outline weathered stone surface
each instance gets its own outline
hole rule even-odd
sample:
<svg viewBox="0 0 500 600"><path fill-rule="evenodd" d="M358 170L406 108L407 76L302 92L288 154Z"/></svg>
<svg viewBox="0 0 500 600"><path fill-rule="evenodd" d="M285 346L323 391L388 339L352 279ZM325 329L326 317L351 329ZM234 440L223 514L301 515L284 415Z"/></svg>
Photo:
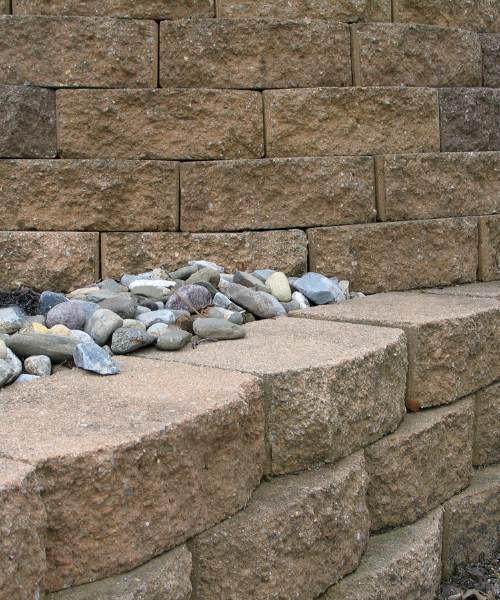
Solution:
<svg viewBox="0 0 500 600"><path fill-rule="evenodd" d="M56 119L56 102L54 90L0 85L0 158L54 158L57 154Z"/></svg>
<svg viewBox="0 0 500 600"><path fill-rule="evenodd" d="M311 226L321 226L367 222L375 220L374 182L373 161L372 157L332 157L328 158L298 158L182 163L181 168L182 218L181 229L185 231L230 231L250 229L272 229Z"/></svg>
<svg viewBox="0 0 500 600"><path fill-rule="evenodd" d="M441 151L460 152L478 151L500 150L500 89L473 88L439 89L441 144Z"/></svg>
<svg viewBox="0 0 500 600"><path fill-rule="evenodd" d="M0 14L10 14L11 12L11 0L2 0L0 3Z"/></svg>
<svg viewBox="0 0 500 600"><path fill-rule="evenodd" d="M500 279L500 218L497 216L488 216L479 218L479 230L480 234L479 239L479 261L478 280L488 281Z"/></svg>
<svg viewBox="0 0 500 600"><path fill-rule="evenodd" d="M0 177L2 181L2 202L0 206L0 221L2 229L71 230L139 231L150 230L172 231L178 229L178 165L172 162L160 161L96 160L0 160Z"/></svg>
<svg viewBox="0 0 500 600"><path fill-rule="evenodd" d="M406 381L406 339L400 331L359 326L355 327L324 322L316 323L299 319L281 318L254 322L245 325L246 337L234 343L203 344L195 349L188 347L177 353L162 354L150 349L141 350L140 354L163 361L173 361L201 365L206 365L251 373L262 379L265 392L266 421L267 425L268 470L276 475L296 471L317 463L337 461L396 428L405 413L403 398Z"/></svg>
<svg viewBox="0 0 500 600"><path fill-rule="evenodd" d="M493 298L500 299L500 281L492 281L488 282L479 282L441 288L434 288L425 290L421 290L425 293L443 295L449 295L470 297L483 298Z"/></svg>
<svg viewBox="0 0 500 600"><path fill-rule="evenodd" d="M368 538L369 522L365 501L367 479L362 454L358 453L328 468L272 480L259 486L244 511L199 536L193 540L195 594L208 600L227 600L237 597L252 600L265 600L277 597L306 600L315 598L327 587L355 568L359 562Z"/></svg>
<svg viewBox="0 0 500 600"><path fill-rule="evenodd" d="M43 355L48 356L53 362L62 362L66 360L73 360L73 355L79 340L60 335L51 335L39 333L17 333L6 339L6 345L18 356L23 358L36 355Z"/></svg>
<svg viewBox="0 0 500 600"><path fill-rule="evenodd" d="M336 585L331 587L319 600L377 600L381 598L396 598L400 600L433 600L441 579L441 552L443 509L439 507L428 515L411 525L369 538L367 548L356 571L343 579Z"/></svg>
<svg viewBox="0 0 500 600"><path fill-rule="evenodd" d="M194 333L201 338L214 338L220 340L226 340L243 338L246 334L246 330L240 325L228 321L224 319L216 318L199 318L193 324Z"/></svg>
<svg viewBox="0 0 500 600"><path fill-rule="evenodd" d="M480 466L500 462L500 384L497 383L482 390L473 395L475 406L474 450L473 457L473 465Z"/></svg>
<svg viewBox="0 0 500 600"><path fill-rule="evenodd" d="M72 289L76 281L83 285L91 283L99 278L99 233L45 232L4 232L0 233L0 260L2 264L0 279L0 289L18 289L17 282L21 281L38 290L49 289L65 292Z"/></svg>
<svg viewBox="0 0 500 600"><path fill-rule="evenodd" d="M500 333L497 326L500 306L495 299L458 297L416 293L392 293L375 295L352 302L345 302L293 312L296 317L367 324L404 329L407 336L409 360L407 397L423 407L433 406L450 402L488 386L500 377L500 367L498 353Z"/></svg>
<svg viewBox="0 0 500 600"><path fill-rule="evenodd" d="M194 315L195 310L199 310L211 304L212 297L210 291L204 287L194 284L192 285L185 285L169 298L165 305L165 309L178 310L186 310Z"/></svg>
<svg viewBox="0 0 500 600"><path fill-rule="evenodd" d="M7 306L9 307L0 308L0 333L9 335L18 331L22 328L26 315L25 311L21 308L17 306Z"/></svg>
<svg viewBox="0 0 500 600"><path fill-rule="evenodd" d="M43 489L48 518L47 551L47 590L52 591L131 570L149 559L174 547L241 509L260 480L263 472L263 419L260 383L250 375L128 357L114 357L122 372L116 377L101 377L77 369L2 391L0 454L33 464Z"/></svg>
<svg viewBox="0 0 500 600"><path fill-rule="evenodd" d="M260 89L298 87L338 86L352 85L349 25L319 21L285 21L266 19L227 19L191 20L163 21L160 26L160 83L161 87Z"/></svg>
<svg viewBox="0 0 500 600"><path fill-rule="evenodd" d="M175 89L123 90L82 90L58 90L56 94L58 109L58 150L61 158L117 158L140 159L205 159L258 158L263 155L262 97L259 92L239 90L187 90ZM114 116L110 120L110 110Z"/></svg>
<svg viewBox="0 0 500 600"><path fill-rule="evenodd" d="M349 280L352 289L366 293L417 288L475 281L478 265L478 229L477 218L458 218L453 219L438 219L393 223L382 223L309 229L308 236L310 247L310 269L328 276Z"/></svg>
<svg viewBox="0 0 500 600"><path fill-rule="evenodd" d="M263 92L265 121L266 153L269 157L375 154L405 152L426 152L439 151L440 147L438 116L438 94L436 90L421 88L332 88L289 90L271 90Z"/></svg>
<svg viewBox="0 0 500 600"><path fill-rule="evenodd" d="M449 578L457 565L468 562L474 562L483 557L489 558L497 551L500 538L500 466L496 465L475 472L470 485L467 489L444 504L445 511L444 518L443 541L443 578Z"/></svg>
<svg viewBox="0 0 500 600"><path fill-rule="evenodd" d="M365 457L370 481L367 500L372 530L403 525L413 522L467 486L473 473L472 462L474 405L471 399L467 398L450 405L416 413L408 413L399 428L393 433L365 448Z"/></svg>
<svg viewBox="0 0 500 600"><path fill-rule="evenodd" d="M393 18L394 22L418 23L456 27L477 31L500 31L500 12L496 0L394 0L393 5Z"/></svg>
<svg viewBox="0 0 500 600"><path fill-rule="evenodd" d="M46 515L39 493L39 485L32 466L19 462L0 458L0 530L2 534L2 543L0 547L0 595L7 600L30 600L43 597L46 564L44 546Z"/></svg>
<svg viewBox="0 0 500 600"><path fill-rule="evenodd" d="M100 375L111 375L118 374L120 370L108 352L92 341L87 343L79 343L75 350L73 358L75 365L76 366L88 371L94 372Z"/></svg>
<svg viewBox="0 0 500 600"><path fill-rule="evenodd" d="M450 153L440 153L405 155L387 155L377 161L377 167L385 182L385 195L379 208L380 215L383 220L406 220L477 215L500 212L500 152Z"/></svg>
<svg viewBox="0 0 500 600"><path fill-rule="evenodd" d="M216 0L217 16L234 18L243 17L267 17L285 19L305 18L330 20L350 23L360 21L391 21L391 7L390 0L327 0L274 0L270 2L266 0Z"/></svg>
<svg viewBox="0 0 500 600"><path fill-rule="evenodd" d="M483 59L483 84L485 87L500 88L500 35L481 35L480 37L482 45Z"/></svg>
<svg viewBox="0 0 500 600"><path fill-rule="evenodd" d="M61 324L65 326L69 329L75 329L82 330L86 319L86 313L82 304L77 301L61 302L54 307L46 314L46 327L50 329L55 325Z"/></svg>
<svg viewBox="0 0 500 600"><path fill-rule="evenodd" d="M168 327L167 330L160 334L156 343L156 349L164 351L171 351L178 350L185 346L192 338L192 334L177 327Z"/></svg>
<svg viewBox="0 0 500 600"><path fill-rule="evenodd" d="M239 270L248 270L272 267L285 272L289 275L300 275L307 270L307 241L304 232L297 230L284 230L281 231L201 234L173 233L106 233L101 236L102 267L104 276L118 277L125 272L136 272L154 265L164 265L171 270L180 267L195 255L222 263L230 271Z"/></svg>
<svg viewBox="0 0 500 600"><path fill-rule="evenodd" d="M355 57L354 65L360 64L359 76L355 78L356 84L366 86L392 86L396 85L434 87L473 87L482 85L482 51L479 36L475 33L463 30L421 25L383 24L370 24L356 25L355 30L359 47L359 64Z"/></svg>

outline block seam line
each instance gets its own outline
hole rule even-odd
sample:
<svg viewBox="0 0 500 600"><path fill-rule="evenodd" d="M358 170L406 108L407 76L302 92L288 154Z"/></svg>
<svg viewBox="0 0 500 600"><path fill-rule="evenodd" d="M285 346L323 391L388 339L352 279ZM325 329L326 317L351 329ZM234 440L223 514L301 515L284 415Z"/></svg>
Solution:
<svg viewBox="0 0 500 600"><path fill-rule="evenodd" d="M387 221L386 208L385 169L384 168L385 164L384 155L379 155L374 157L374 169L375 191L375 198L376 220L379 222L383 222Z"/></svg>
<svg viewBox="0 0 500 600"><path fill-rule="evenodd" d="M358 34L357 29L357 25L353 24L349 25L351 46L350 53L351 64L352 86L361 86L361 66L360 43Z"/></svg>

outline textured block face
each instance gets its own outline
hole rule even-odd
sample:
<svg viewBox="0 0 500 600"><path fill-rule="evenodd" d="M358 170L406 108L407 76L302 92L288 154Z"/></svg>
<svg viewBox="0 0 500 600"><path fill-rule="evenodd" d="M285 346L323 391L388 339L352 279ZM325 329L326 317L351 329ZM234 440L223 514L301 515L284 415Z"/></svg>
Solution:
<svg viewBox="0 0 500 600"><path fill-rule="evenodd" d="M473 89L458 88L454 89L441 89L439 93L441 138L441 150L447 152L500 150L500 90L479 88Z"/></svg>
<svg viewBox="0 0 500 600"><path fill-rule="evenodd" d="M474 562L483 557L489 558L497 551L500 540L500 469L499 465L476 471L469 487L459 495L445 503L443 542L443 578L449 578L457 565L468 562Z"/></svg>
<svg viewBox="0 0 500 600"><path fill-rule="evenodd" d="M367 548L356 571L343 579L336 585L330 588L319 600L376 600L382 597L393 598L400 600L433 600L441 579L441 553L443 509L439 507L428 515L411 525L369 538Z"/></svg>
<svg viewBox="0 0 500 600"><path fill-rule="evenodd" d="M500 153L482 152L480 153L437 153L418 155L388 155L383 158L383 177L385 181L385 196L381 213L382 219L392 221L475 215L481 215L500 212Z"/></svg>
<svg viewBox="0 0 500 600"><path fill-rule="evenodd" d="M305 234L299 230L207 234L165 233L134 233L126 234L116 233L102 234L102 268L106 278L119 278L125 273L138 273L150 268L162 266L171 271L184 266L188 260L208 260L224 266L228 272L239 270L250 270L271 268L282 271L290 275L302 275L307 269L307 242Z"/></svg>
<svg viewBox="0 0 500 600"><path fill-rule="evenodd" d="M6 16L0 18L0 59L2 66L0 73L0 83L11 85L29 85L51 87L125 87L129 88L155 87L157 83L157 50L158 28L156 22L101 19Z"/></svg>
<svg viewBox="0 0 500 600"><path fill-rule="evenodd" d="M368 157L316 158L250 160L184 163L181 167L182 219L181 230L212 231L285 228L374 221L375 210L373 158Z"/></svg>
<svg viewBox="0 0 500 600"><path fill-rule="evenodd" d="M39 291L45 290L68 292L77 285L90 285L99 279L99 233L43 232L2 232L0 234L0 260L5 265L0 280L0 290L18 289L20 282Z"/></svg>
<svg viewBox="0 0 500 600"><path fill-rule="evenodd" d="M362 456L358 453L329 468L274 480L260 485L244 510L234 517L193 539L195 581L194 588L199 597L216 600L238 598L266 600L277 597L298 600L314 599L327 587L355 568L359 561L367 540L369 524L365 501L367 479Z"/></svg>
<svg viewBox="0 0 500 600"><path fill-rule="evenodd" d="M259 384L253 377L221 370L201 369L127 357L115 359L122 372L118 377L97 378L89 372L74 370L59 377L27 384L20 390L6 390L2 413L2 429L7 432L0 445L0 453L17 457L34 465L41 485L48 516L47 553L47 590L52 591L128 571L238 511L243 507L262 476L264 460L262 394Z"/></svg>
<svg viewBox="0 0 500 600"><path fill-rule="evenodd" d="M152 90L59 90L57 94L58 116L58 150L63 158L184 159L258 158L263 154L262 98L260 93L247 91L195 90L176 90L156 89Z"/></svg>
<svg viewBox="0 0 500 600"><path fill-rule="evenodd" d="M296 87L336 86L351 85L350 40L348 24L331 24L319 21L305 22L295 22L264 19L205 19L163 22L160 27L160 83L162 87L262 89Z"/></svg>
<svg viewBox="0 0 500 600"><path fill-rule="evenodd" d="M8 86L0 86L0 158L54 158L57 154L56 119L56 102L54 90Z"/></svg>
<svg viewBox="0 0 500 600"><path fill-rule="evenodd" d="M487 35L485 34L480 36L482 44L483 58L483 84L485 87L500 88L500 35Z"/></svg>
<svg viewBox="0 0 500 600"><path fill-rule="evenodd" d="M418 25L384 24L366 24L355 27L359 41L360 65L359 85L368 86L391 86L395 85L431 87L482 86L482 53L479 35L464 30Z"/></svg>
<svg viewBox="0 0 500 600"><path fill-rule="evenodd" d="M370 481L367 498L372 530L376 531L383 528L398 526L413 522L467 486L472 476L473 414L473 404L471 399L465 399L451 405L417 413L408 413L396 432L365 448L365 455Z"/></svg>
<svg viewBox="0 0 500 600"><path fill-rule="evenodd" d="M0 164L0 178L2 182L2 202L0 206L0 229L7 230L37 229L42 231L59 230L87 231L174 230L178 229L178 164L162 161L65 160L2 160Z"/></svg>
<svg viewBox="0 0 500 600"><path fill-rule="evenodd" d="M478 265L478 220L471 218L440 219L399 223L382 223L310 229L308 233L310 248L310 270L351 281L351 289L368 293L395 290L401 290L474 281Z"/></svg>
<svg viewBox="0 0 500 600"><path fill-rule="evenodd" d="M480 237L479 254L479 268L478 279L484 281L488 281L500 279L500 218L496 216L488 216L479 218Z"/></svg>
<svg viewBox="0 0 500 600"><path fill-rule="evenodd" d="M409 360L407 396L422 407L427 407L447 403L477 391L497 380L500 375L498 348L500 338L498 301L494 299L415 293L392 293L375 295L352 302L344 302L326 306L320 306L304 311L294 311L292 316L401 328L407 334Z"/></svg>
<svg viewBox="0 0 500 600"><path fill-rule="evenodd" d="M474 455L473 457L474 465L478 466L500 462L500 384L494 384L476 393L473 397L475 404Z"/></svg>
<svg viewBox="0 0 500 600"><path fill-rule="evenodd" d="M0 3L0 14L10 14L11 12L11 0L1 0Z"/></svg>
<svg viewBox="0 0 500 600"><path fill-rule="evenodd" d="M420 88L413 89L391 88L322 88L302 90L272 90L263 92L264 102L266 145L266 154L271 157L370 154L405 152L430 152L439 150L438 102L437 91Z"/></svg>
<svg viewBox="0 0 500 600"><path fill-rule="evenodd" d="M31 466L20 462L0 458L0 530L2 534L2 543L0 547L0 594L2 598L13 600L28 600L43 597L46 562L44 549L46 518L45 510L39 495L39 487L34 470Z"/></svg>

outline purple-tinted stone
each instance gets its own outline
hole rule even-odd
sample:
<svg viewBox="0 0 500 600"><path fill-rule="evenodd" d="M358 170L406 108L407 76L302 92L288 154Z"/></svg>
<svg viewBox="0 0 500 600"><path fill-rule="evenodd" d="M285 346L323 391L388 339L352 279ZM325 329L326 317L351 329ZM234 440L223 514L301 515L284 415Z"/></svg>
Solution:
<svg viewBox="0 0 500 600"><path fill-rule="evenodd" d="M85 323L86 314L84 308L79 301L70 301L55 305L47 314L46 321L47 328L50 328L57 324L61 324L73 330L82 330Z"/></svg>
<svg viewBox="0 0 500 600"><path fill-rule="evenodd" d="M204 287L194 284L192 285L187 285L177 290L177 294L188 301L197 311L212 303L212 297L209 291ZM174 293L168 300L165 305L165 309L176 310L187 310L191 313L195 312Z"/></svg>

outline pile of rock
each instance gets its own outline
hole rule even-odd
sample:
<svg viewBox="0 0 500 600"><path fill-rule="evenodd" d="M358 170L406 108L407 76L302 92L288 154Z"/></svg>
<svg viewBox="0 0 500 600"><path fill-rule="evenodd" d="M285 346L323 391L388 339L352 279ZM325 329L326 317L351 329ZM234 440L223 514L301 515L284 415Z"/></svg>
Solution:
<svg viewBox="0 0 500 600"><path fill-rule="evenodd" d="M113 280L105 280L92 287L77 289L66 296L46 290L41 294L35 315L29 315L19 306L0 308L0 387L49 375L53 372L54 364L68 363L103 375L119 373L112 356L116 354L127 354L149 345L164 351L179 350L189 342L198 343L203 339L217 341L244 337L246 333L243 325L253 320L286 316L290 311L307 308L311 305L331 303L364 296L360 293L349 293L349 283L315 273L307 273L301 277L287 277L284 273L271 270L259 270L249 273L240 271L227 275L222 267L205 261L190 261L187 266L170 273L159 269L137 275L124 275L119 283Z"/></svg>

